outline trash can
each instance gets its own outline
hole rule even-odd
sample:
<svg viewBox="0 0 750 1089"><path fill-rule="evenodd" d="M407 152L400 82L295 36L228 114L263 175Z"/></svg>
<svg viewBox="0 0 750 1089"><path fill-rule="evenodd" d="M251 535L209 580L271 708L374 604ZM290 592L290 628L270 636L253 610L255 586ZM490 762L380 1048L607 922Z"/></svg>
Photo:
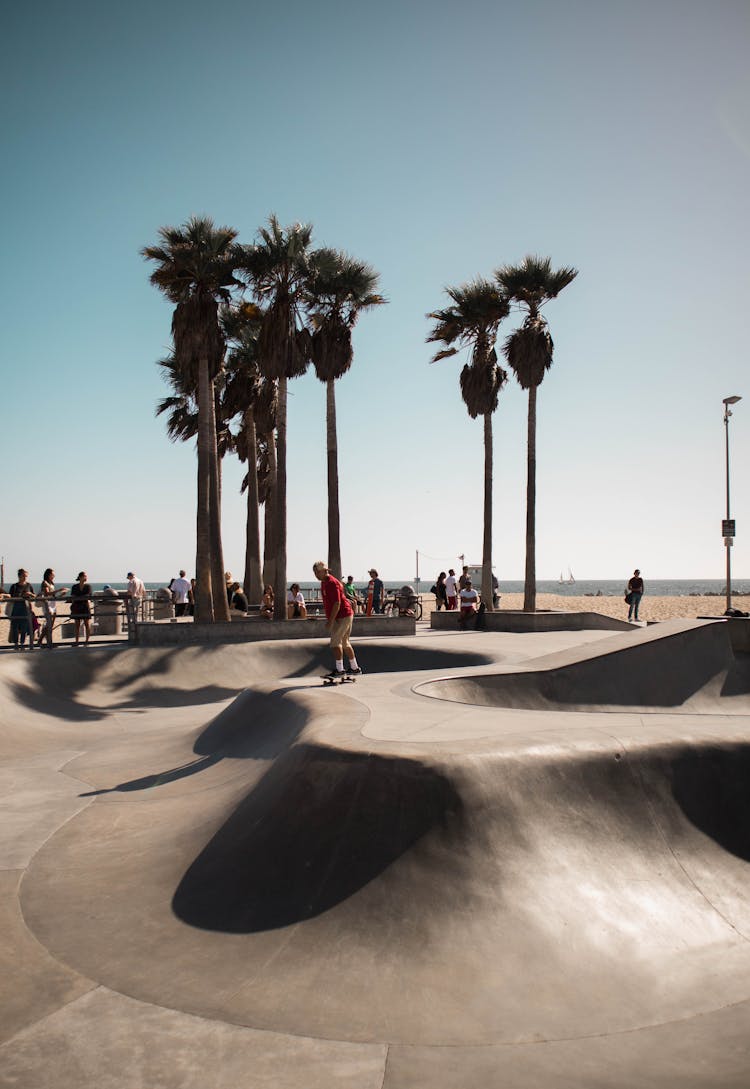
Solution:
<svg viewBox="0 0 750 1089"><path fill-rule="evenodd" d="M116 598L106 598L94 601L94 616L98 633L102 635L121 635L123 631L123 609L122 602Z"/></svg>
<svg viewBox="0 0 750 1089"><path fill-rule="evenodd" d="M171 619L175 618L175 608L171 599L156 597L153 601L153 619L157 621Z"/></svg>
<svg viewBox="0 0 750 1089"><path fill-rule="evenodd" d="M398 611L399 616L407 615L408 616L414 616L416 606L418 602L418 597L415 592L413 586L404 584L396 594Z"/></svg>

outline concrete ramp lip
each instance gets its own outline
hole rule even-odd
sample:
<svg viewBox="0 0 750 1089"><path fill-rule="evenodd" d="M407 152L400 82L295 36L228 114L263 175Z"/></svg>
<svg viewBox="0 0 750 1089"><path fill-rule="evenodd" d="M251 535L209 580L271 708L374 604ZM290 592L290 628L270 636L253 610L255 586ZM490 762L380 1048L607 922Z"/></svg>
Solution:
<svg viewBox="0 0 750 1089"><path fill-rule="evenodd" d="M433 679L414 685L412 690L420 695L467 705L522 710L548 711L658 713L682 711L734 715L750 715L750 659L734 657L725 624L679 623L609 638L605 641L551 655L514 671L474 674Z"/></svg>

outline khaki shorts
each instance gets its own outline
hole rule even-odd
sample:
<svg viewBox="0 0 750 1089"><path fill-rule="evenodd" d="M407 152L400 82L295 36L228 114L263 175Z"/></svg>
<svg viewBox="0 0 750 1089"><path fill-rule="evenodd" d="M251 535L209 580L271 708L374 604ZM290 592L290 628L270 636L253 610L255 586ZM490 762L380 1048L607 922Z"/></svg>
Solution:
<svg viewBox="0 0 750 1089"><path fill-rule="evenodd" d="M341 618L337 618L332 624L330 636L330 644L333 649L348 644L353 624L353 616L349 615Z"/></svg>

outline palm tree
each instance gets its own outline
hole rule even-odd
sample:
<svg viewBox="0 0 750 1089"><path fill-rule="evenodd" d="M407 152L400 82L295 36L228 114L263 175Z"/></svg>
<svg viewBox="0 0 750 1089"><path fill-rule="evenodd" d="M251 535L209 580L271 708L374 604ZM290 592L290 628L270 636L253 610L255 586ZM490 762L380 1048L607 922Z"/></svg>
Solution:
<svg viewBox="0 0 750 1089"><path fill-rule="evenodd" d="M171 441L188 441L197 437L199 428L198 419L197 390L189 377L178 368L173 354L157 363L165 371L164 376L175 391L172 395L161 400L157 404L156 415L167 414L167 434ZM224 413L222 391L224 375L219 375L214 382L214 412L216 420L217 474L219 497L221 493L221 473L222 461L228 451L233 448L234 442ZM220 526L212 519L209 529L211 555L221 554ZM212 476L210 495L212 504L215 482Z"/></svg>
<svg viewBox="0 0 750 1089"><path fill-rule="evenodd" d="M259 229L259 240L254 246L238 248L238 263L255 296L265 307L258 343L258 361L262 376L278 381L277 445L276 474L274 491L276 567L274 582L275 600L275 620L286 620L286 561L287 539L286 487L287 477L287 380L301 375L307 368L308 360L301 342L303 291L308 272L312 226L307 224L295 224L282 229L275 215L270 215L268 227Z"/></svg>
<svg viewBox="0 0 750 1089"><path fill-rule="evenodd" d="M258 445L256 411L263 384L258 365L258 340L263 312L253 303L240 303L237 307L225 309L222 314L222 327L230 346L227 358L227 376L223 399L224 413L230 419L240 416L239 430L234 439L234 449L241 461L247 464L248 470L242 483L242 491L247 493L246 546L243 587L249 602L258 602L262 599L258 469Z"/></svg>
<svg viewBox="0 0 750 1089"><path fill-rule="evenodd" d="M471 361L463 366L460 377L461 392L470 416L474 419L481 415L484 422L484 519L482 569L482 599L488 611L493 609L492 562L492 504L493 458L492 414L497 407L499 395L508 375L497 363L495 344L500 323L509 314L509 303L496 286L481 277L467 284L445 289L454 303L450 307L427 314L436 322L427 342L440 342L448 346L433 357L432 363L453 355L462 347L471 348Z"/></svg>
<svg viewBox="0 0 750 1089"><path fill-rule="evenodd" d="M149 279L175 304L172 322L173 352L175 364L185 377L186 388L197 390L198 426L197 513L196 520L196 620L207 622L230 620L223 572L224 566L221 539L220 491L214 395L214 381L223 364L224 343L218 320L218 302L228 302L231 288L239 283L234 277L236 231L227 227L216 227L209 217L192 217L181 228L165 227L159 229L161 245L143 247L142 256L157 263Z"/></svg>
<svg viewBox="0 0 750 1089"><path fill-rule="evenodd" d="M506 265L496 271L495 276L502 289L510 300L520 303L527 313L524 324L505 340L504 353L522 388L528 391L526 547L524 597L524 611L535 612L536 606L535 526L536 476L536 407L537 389L551 365L553 356L553 342L545 319L540 313L540 309L547 301L556 297L578 274L576 269L571 267L552 271L550 258L527 256L519 266Z"/></svg>
<svg viewBox="0 0 750 1089"><path fill-rule="evenodd" d="M326 429L328 504L328 567L339 579L342 573L335 387L335 382L349 370L353 360L352 331L361 311L387 302L376 292L379 276L370 266L339 251L323 247L312 254L310 264L310 276L306 292L308 307L311 313L311 328L307 346L317 377L326 387Z"/></svg>

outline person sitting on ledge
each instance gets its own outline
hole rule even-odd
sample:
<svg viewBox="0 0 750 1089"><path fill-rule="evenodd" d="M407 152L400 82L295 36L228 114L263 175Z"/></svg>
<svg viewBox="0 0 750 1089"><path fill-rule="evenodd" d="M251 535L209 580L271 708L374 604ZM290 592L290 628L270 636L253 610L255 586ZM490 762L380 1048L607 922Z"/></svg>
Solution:
<svg viewBox="0 0 750 1089"><path fill-rule="evenodd" d="M287 593L287 613L288 619L303 618L307 618L307 612L303 595L301 591L299 583L293 583Z"/></svg>
<svg viewBox="0 0 750 1089"><path fill-rule="evenodd" d="M272 620L274 615L274 591L272 585L267 585L264 592L259 615L266 620Z"/></svg>
<svg viewBox="0 0 750 1089"><path fill-rule="evenodd" d="M464 586L459 592L460 602L460 607L459 626L462 630L466 630L470 619L475 616L478 610L479 595L472 585L471 579L467 577Z"/></svg>
<svg viewBox="0 0 750 1089"><path fill-rule="evenodd" d="M232 610L245 614L248 612L248 603L247 598L239 582L234 581L231 587L231 594L229 603Z"/></svg>

